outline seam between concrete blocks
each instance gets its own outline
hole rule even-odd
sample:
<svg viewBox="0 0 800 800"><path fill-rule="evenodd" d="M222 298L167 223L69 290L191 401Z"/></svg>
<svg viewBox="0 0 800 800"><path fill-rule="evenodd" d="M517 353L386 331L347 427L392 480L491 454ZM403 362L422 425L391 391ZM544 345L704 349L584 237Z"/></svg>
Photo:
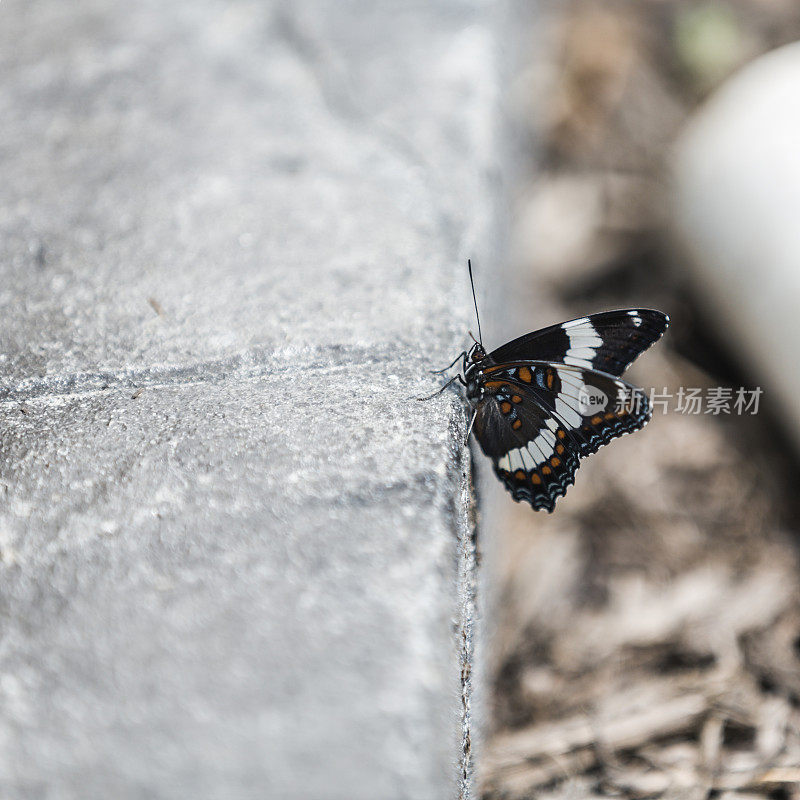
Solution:
<svg viewBox="0 0 800 800"><path fill-rule="evenodd" d="M176 387L220 382L232 377L241 379L290 373L297 370L334 373L357 370L368 365L384 364L387 360L375 356L368 348L332 346L298 354L251 349L223 358L201 361L188 365L153 366L120 370L102 370L60 374L24 379L15 383L0 383L0 405L51 396L65 396L100 393L117 389L124 389ZM340 359L343 354L348 355L349 364L332 366L326 355L337 355Z"/></svg>

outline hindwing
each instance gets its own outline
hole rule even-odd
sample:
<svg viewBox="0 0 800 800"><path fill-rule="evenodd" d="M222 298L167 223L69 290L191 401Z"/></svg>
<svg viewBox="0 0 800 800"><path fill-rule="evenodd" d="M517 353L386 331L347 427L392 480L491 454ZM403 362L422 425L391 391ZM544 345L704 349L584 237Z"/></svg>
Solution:
<svg viewBox="0 0 800 800"><path fill-rule="evenodd" d="M578 365L536 360L529 360L493 365L480 372L480 382L484 392L476 407L475 434L482 449L492 459L495 472L517 501L526 500L536 509L553 510L557 498L564 495L574 479L581 458L595 452L614 438L639 429L649 420L651 413L645 392L611 375Z"/></svg>

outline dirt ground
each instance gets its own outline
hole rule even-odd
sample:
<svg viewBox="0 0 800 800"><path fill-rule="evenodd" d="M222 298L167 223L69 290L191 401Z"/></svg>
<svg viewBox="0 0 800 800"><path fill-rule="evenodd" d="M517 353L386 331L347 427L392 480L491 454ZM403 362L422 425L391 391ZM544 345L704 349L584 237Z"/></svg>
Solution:
<svg viewBox="0 0 800 800"><path fill-rule="evenodd" d="M483 762L482 779L484 800L500 798L800 798L800 506L797 458L769 405L767 385L758 415L660 413L643 432L618 440L583 463L572 488L550 516L508 501L508 517L499 524L502 589L495 625L493 731ZM724 333L712 329L700 299L693 294L669 238L667 174L670 145L686 118L727 75L762 52L800 37L800 4L794 0L562 2L551 3L540 22L548 47L514 90L530 102L530 141L538 143L538 174L522 198L516 251L521 291L543 296L565 319L608 308L643 304L670 312L672 330L625 375L643 387L754 387L758 373L725 348Z"/></svg>

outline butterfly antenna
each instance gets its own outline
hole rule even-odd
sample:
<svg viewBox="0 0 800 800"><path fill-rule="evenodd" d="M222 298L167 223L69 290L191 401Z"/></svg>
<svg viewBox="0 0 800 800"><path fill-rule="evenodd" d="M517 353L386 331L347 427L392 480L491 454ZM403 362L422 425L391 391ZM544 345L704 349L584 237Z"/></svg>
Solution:
<svg viewBox="0 0 800 800"><path fill-rule="evenodd" d="M468 259L468 267L474 305L476 313L476 316L479 333L479 342L482 347L482 335L475 291L472 269L471 263L471 259Z"/></svg>

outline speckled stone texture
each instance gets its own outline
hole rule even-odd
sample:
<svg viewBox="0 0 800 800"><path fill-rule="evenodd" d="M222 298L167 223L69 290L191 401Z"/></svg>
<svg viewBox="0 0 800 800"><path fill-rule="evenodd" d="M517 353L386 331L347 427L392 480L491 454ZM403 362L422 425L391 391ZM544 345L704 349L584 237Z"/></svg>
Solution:
<svg viewBox="0 0 800 800"><path fill-rule="evenodd" d="M471 309L464 264L468 255L485 265L494 246L495 3L488 0L276 2L219 1L3 0L0 9L0 659L0 795L4 798L347 798L443 798L469 795L472 781L468 741L475 575L464 407L453 393L422 404L411 399L439 385L425 370L445 365L464 345Z"/></svg>

